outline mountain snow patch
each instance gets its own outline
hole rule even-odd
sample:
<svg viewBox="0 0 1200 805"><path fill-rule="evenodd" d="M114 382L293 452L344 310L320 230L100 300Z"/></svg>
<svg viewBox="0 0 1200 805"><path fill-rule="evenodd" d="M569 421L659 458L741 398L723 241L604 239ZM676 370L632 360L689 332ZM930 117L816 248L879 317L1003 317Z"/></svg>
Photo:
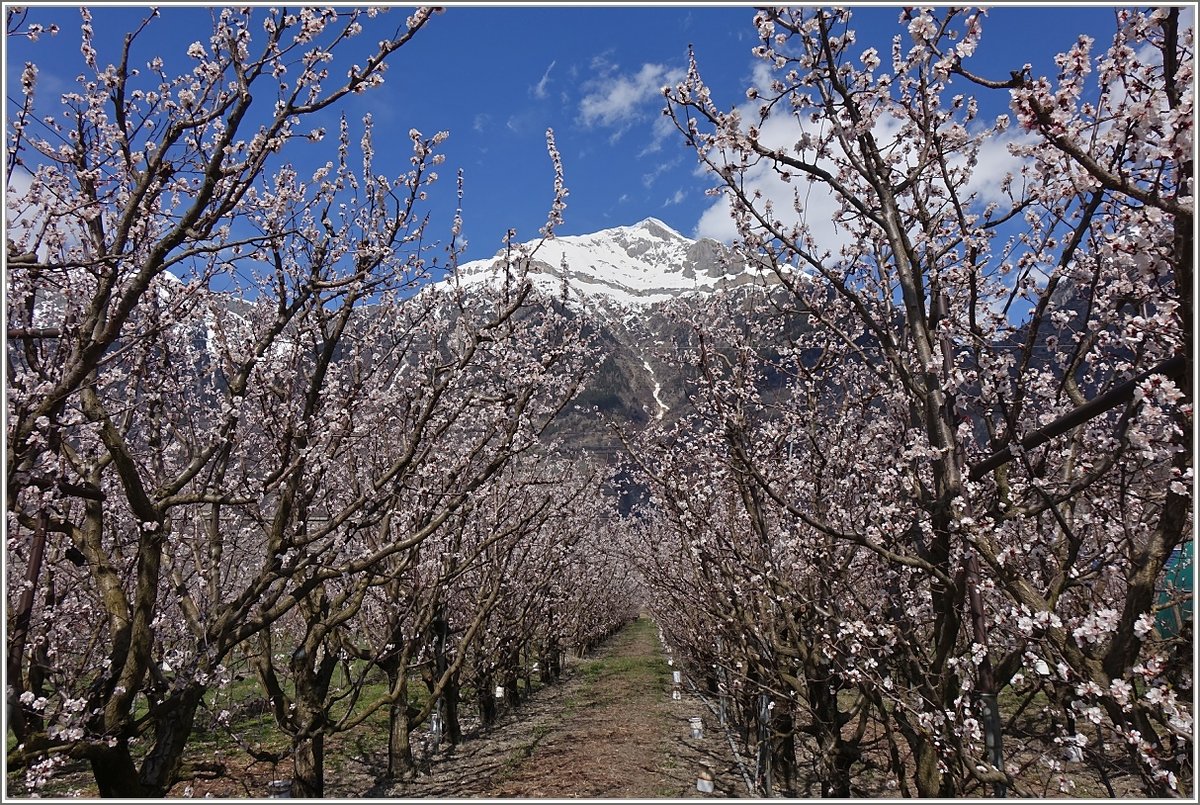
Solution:
<svg viewBox="0 0 1200 805"><path fill-rule="evenodd" d="M546 292L557 295L566 281L569 297L595 299L633 308L664 302L682 296L710 293L726 288L749 284L770 285L778 281L772 276L766 277L759 271L747 270L722 243L708 239L694 240L686 237L658 219L649 218L635 225L610 228L592 234L558 237L541 243L531 242L524 247L533 252L529 266L531 280ZM464 284L497 281L504 276L504 254L503 250L492 260L473 261L458 267L457 280Z"/></svg>

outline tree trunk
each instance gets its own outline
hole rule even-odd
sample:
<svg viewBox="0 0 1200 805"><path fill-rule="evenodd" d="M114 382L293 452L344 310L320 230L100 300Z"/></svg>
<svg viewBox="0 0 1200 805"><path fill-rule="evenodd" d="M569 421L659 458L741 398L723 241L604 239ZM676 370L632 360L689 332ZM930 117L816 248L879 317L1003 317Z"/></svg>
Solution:
<svg viewBox="0 0 1200 805"><path fill-rule="evenodd" d="M128 800L155 795L144 792L126 740L120 739L114 747L96 746L89 751L89 758L100 797Z"/></svg>
<svg viewBox="0 0 1200 805"><path fill-rule="evenodd" d="M939 766L939 752L932 740L928 739L918 730L914 729L908 721L907 715L898 709L895 713L895 720L911 751L914 759L917 796L923 798L953 798L957 795L955 783L949 774L943 773Z"/></svg>
<svg viewBox="0 0 1200 805"><path fill-rule="evenodd" d="M813 724L805 731L811 731L818 745L821 755L819 762L822 797L848 798L850 794L850 768L858 756L842 739L841 730L844 719L837 702L837 684L829 672L829 665L809 670L807 682L807 699L812 712Z"/></svg>
<svg viewBox="0 0 1200 805"><path fill-rule="evenodd" d="M292 654L291 663L295 687L295 719L296 731L293 737L294 761L294 773L291 793L293 797L323 798L324 780L324 746L325 732L328 727L326 708L328 690L337 661L334 653L328 649L314 668L311 658L312 649L303 646Z"/></svg>
<svg viewBox="0 0 1200 805"><path fill-rule="evenodd" d="M917 747L916 757L915 782L919 798L934 798L939 796L941 789L941 774L937 766L936 752L929 746L921 745Z"/></svg>
<svg viewBox="0 0 1200 805"><path fill-rule="evenodd" d="M521 663L519 669L519 677L523 684L523 690L525 698L528 698L532 692L532 676L530 668L530 664L533 653L532 647L527 643L522 651Z"/></svg>
<svg viewBox="0 0 1200 805"><path fill-rule="evenodd" d="M24 588L12 619L7 642L8 651L6 656L8 684L11 692L8 697L8 723L19 743L28 737L43 728L42 718L26 711L19 700L20 694L32 689L32 685L26 686L24 674L24 652L31 620L36 591L45 553L47 513L42 512L30 544L30 556L27 564Z"/></svg>
<svg viewBox="0 0 1200 805"><path fill-rule="evenodd" d="M520 661L520 648L514 647L507 652L505 659L505 665L502 674L502 683L505 689L505 698L508 704L514 707L520 703L521 697L517 682L518 678Z"/></svg>
<svg viewBox="0 0 1200 805"><path fill-rule="evenodd" d="M458 712L460 693L458 673L456 672L448 680L443 693L443 740L455 747L462 742L462 735Z"/></svg>
<svg viewBox="0 0 1200 805"><path fill-rule="evenodd" d="M490 726L495 723L497 714L495 700L490 677L480 680L480 686L477 690L476 694L480 719L483 726Z"/></svg>
<svg viewBox="0 0 1200 805"><path fill-rule="evenodd" d="M415 714L408 704L408 681L402 677L400 663L395 662L384 669L388 675L388 690L401 692L400 697L390 704L388 710L388 780L412 780L416 773L416 763L413 758L413 745L408 736L413 732L412 719Z"/></svg>
<svg viewBox="0 0 1200 805"><path fill-rule="evenodd" d="M407 702L393 703L390 709L390 719L387 775L388 779L410 780L416 776L416 764L412 753L410 736L411 732Z"/></svg>
<svg viewBox="0 0 1200 805"><path fill-rule="evenodd" d="M544 646L539 659L539 671L540 679L543 684L549 684L555 682L561 673L560 652L556 641L551 640Z"/></svg>
<svg viewBox="0 0 1200 805"><path fill-rule="evenodd" d="M793 716L789 708L785 706L778 706L774 709L771 721L771 746L774 794L789 797L796 796L795 783L795 730Z"/></svg>
<svg viewBox="0 0 1200 805"><path fill-rule="evenodd" d="M515 671L507 676L505 687L505 699L510 706L514 707L520 704L521 698L521 691L518 685L518 678Z"/></svg>
<svg viewBox="0 0 1200 805"><path fill-rule="evenodd" d="M165 797L167 792L176 782L187 742L191 735L195 713L204 691L201 687L191 687L174 694L165 702L154 709L153 715L155 736L153 745L142 763L140 781L146 797Z"/></svg>
<svg viewBox="0 0 1200 805"><path fill-rule="evenodd" d="M307 738L296 739L294 746L294 767L292 784L290 792L292 798L322 798L324 786L324 733L319 732Z"/></svg>

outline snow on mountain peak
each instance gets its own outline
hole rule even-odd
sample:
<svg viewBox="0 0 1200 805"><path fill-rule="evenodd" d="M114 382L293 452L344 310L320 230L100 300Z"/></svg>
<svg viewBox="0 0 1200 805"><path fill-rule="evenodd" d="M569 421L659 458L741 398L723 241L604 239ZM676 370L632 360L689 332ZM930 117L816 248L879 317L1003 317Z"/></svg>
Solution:
<svg viewBox="0 0 1200 805"><path fill-rule="evenodd" d="M633 226L627 228L647 233L653 237L665 239L671 239L688 240L676 230L661 220L653 217L649 217Z"/></svg>
<svg viewBox="0 0 1200 805"><path fill-rule="evenodd" d="M524 247L534 251L530 265L530 274L535 283L554 294L560 293L564 278L572 296L593 297L629 306L654 304L685 295L712 292L722 288L763 281L757 273L745 272L740 264L732 262L726 247L714 240L691 240L657 218L648 218L634 225L613 227L592 234L561 236L541 243L529 242ZM459 266L458 279L464 283L484 282L503 275L504 251L489 260L473 261Z"/></svg>

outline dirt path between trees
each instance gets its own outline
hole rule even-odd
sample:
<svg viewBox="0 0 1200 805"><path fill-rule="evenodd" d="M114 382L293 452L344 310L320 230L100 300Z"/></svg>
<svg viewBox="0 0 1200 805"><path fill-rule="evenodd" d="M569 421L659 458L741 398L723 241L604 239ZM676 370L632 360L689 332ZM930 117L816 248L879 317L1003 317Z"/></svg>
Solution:
<svg viewBox="0 0 1200 805"><path fill-rule="evenodd" d="M590 657L570 663L562 681L535 692L528 700L505 714L495 726L467 739L453 751L435 754L427 772L411 783L380 786L368 792L327 790L327 795L386 797L557 798L628 798L743 797L748 796L723 734L702 702L685 692L680 700L671 699L671 670L662 652L654 623L643 617L610 639ZM703 794L696 790L696 777L703 761L713 766L715 793ZM691 739L688 718L704 717L704 738Z"/></svg>

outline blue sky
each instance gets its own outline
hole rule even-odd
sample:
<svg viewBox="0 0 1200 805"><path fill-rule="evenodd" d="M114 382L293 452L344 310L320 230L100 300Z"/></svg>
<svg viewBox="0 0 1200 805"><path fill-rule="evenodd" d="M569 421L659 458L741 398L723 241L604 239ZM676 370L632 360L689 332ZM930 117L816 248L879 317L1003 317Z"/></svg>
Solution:
<svg viewBox="0 0 1200 805"><path fill-rule="evenodd" d="M343 106L353 126L366 110L373 114L377 134L378 170L396 175L406 167L409 129L450 131L440 186L433 191L434 237L445 237L455 201L454 172L461 167L465 180L464 218L468 260L489 257L499 249L505 229L515 227L521 240L535 238L552 196L552 168L545 149L544 129L555 129L570 193L561 234L579 234L655 216L687 235L718 233L704 215L715 203L703 193L713 180L697 173L695 157L664 124L660 87L677 79L685 68L689 43L695 47L702 72L722 106L743 103L756 61L749 51L756 43L751 6L609 6L453 6L430 22L411 43L393 56L385 85ZM994 6L989 13L974 69L1000 78L1029 61L1037 74L1054 74L1053 57L1085 32L1096 37L1098 49L1111 40L1113 7L1071 5L1062 7ZM15 81L25 60L37 62L43 88L69 87L82 67L78 36L79 14L76 8L34 7L28 21L59 24L63 32L31 44L19 38L6 42L6 82ZM137 53L144 61L157 54L181 59L191 41L207 38L209 12L204 7L162 7L162 17ZM93 7L100 63L115 61L122 34L144 16L144 8ZM857 8L858 47L875 44L886 54L892 35L904 32L899 5ZM332 139L294 151L297 166L324 163L335 146ZM403 19L400 9L378 19L380 34L361 37L371 42L389 34ZM1003 94L993 97L992 113L1003 112ZM9 109L20 92L8 85Z"/></svg>

